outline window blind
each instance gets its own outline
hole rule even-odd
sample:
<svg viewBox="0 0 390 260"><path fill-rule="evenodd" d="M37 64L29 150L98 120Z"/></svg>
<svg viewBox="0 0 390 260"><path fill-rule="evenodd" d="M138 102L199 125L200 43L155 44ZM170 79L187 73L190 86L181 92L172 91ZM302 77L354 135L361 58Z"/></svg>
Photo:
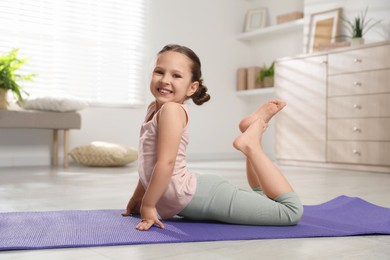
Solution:
<svg viewBox="0 0 390 260"><path fill-rule="evenodd" d="M133 0L129 1L117 0L0 0L0 53L19 47L19 56L30 59L20 71L31 72L37 74L33 82L25 82L21 84L31 96L40 95L70 95L80 97L89 101L91 105L104 106L138 106L144 103L144 90L142 82L144 54L145 6L144 0Z"/></svg>

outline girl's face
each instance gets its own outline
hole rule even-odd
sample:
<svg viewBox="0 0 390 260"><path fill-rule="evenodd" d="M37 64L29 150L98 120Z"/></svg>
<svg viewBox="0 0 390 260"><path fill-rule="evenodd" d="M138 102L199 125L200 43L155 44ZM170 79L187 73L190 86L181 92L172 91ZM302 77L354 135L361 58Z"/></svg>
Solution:
<svg viewBox="0 0 390 260"><path fill-rule="evenodd" d="M170 102L183 103L187 97L191 96L197 89L199 84L198 82L192 82L192 71L191 73L192 62L186 55L172 51L168 51L159 55L156 62L156 65L153 71L150 86L151 93L155 97L158 110L164 103Z"/></svg>

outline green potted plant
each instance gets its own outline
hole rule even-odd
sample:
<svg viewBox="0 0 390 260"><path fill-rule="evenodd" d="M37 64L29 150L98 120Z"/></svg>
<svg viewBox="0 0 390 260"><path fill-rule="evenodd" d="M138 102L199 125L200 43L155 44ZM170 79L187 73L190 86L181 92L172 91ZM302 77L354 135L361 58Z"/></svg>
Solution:
<svg viewBox="0 0 390 260"><path fill-rule="evenodd" d="M8 105L7 96L8 91L11 91L14 95L18 102L23 102L23 98L22 93L29 94L22 89L18 82L25 80L31 81L34 75L34 74L21 75L17 73L17 70L29 60L25 58L18 58L19 49L13 49L9 52L0 55L0 109L7 109Z"/></svg>
<svg viewBox="0 0 390 260"><path fill-rule="evenodd" d="M264 64L259 73L257 78L258 82L260 82L262 87L271 87L273 86L274 70L274 62L272 62L272 64L268 67Z"/></svg>
<svg viewBox="0 0 390 260"><path fill-rule="evenodd" d="M353 46L360 45L364 43L364 39L363 36L372 28L376 25L382 21L380 20L376 21L372 19L370 19L366 20L366 16L368 11L368 7L363 11L361 11L359 15L352 20L350 20L344 17L342 17L342 21L344 22L345 27L349 34L347 37L351 39L351 45Z"/></svg>

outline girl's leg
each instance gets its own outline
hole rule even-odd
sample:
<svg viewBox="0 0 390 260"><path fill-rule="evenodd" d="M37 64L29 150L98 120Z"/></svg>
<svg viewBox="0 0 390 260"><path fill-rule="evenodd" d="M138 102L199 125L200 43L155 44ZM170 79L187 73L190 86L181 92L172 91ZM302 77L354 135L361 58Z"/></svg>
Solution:
<svg viewBox="0 0 390 260"><path fill-rule="evenodd" d="M258 119L263 119L265 123L268 123L272 116L282 109L283 109L286 104L285 102L273 100L271 100L266 103L262 105L255 111L250 115L241 120L239 127L241 132L245 132L252 122ZM258 188L262 189L262 185L253 168L248 158L246 160L246 169L247 179L249 184L252 189Z"/></svg>
<svg viewBox="0 0 390 260"><path fill-rule="evenodd" d="M263 196L259 192L243 190L233 185L218 175L197 174L197 190L190 203L179 215L194 220L215 220L234 224L257 225L296 225L300 220L303 213L303 207L298 196L295 192L284 193L273 200Z"/></svg>
<svg viewBox="0 0 390 260"><path fill-rule="evenodd" d="M246 173L249 186L253 189L258 188L262 189L262 186L258 178L254 172L253 167L247 157L246 159Z"/></svg>
<svg viewBox="0 0 390 260"><path fill-rule="evenodd" d="M293 189L283 175L267 156L263 150L261 144L261 138L263 133L267 126L267 124L263 119L259 118L252 122L252 123L246 130L246 131L236 138L233 143L234 147L244 153L252 167L253 173L258 179L266 196L273 199L285 193L292 192ZM274 114L268 114L267 118L271 118L277 111Z"/></svg>

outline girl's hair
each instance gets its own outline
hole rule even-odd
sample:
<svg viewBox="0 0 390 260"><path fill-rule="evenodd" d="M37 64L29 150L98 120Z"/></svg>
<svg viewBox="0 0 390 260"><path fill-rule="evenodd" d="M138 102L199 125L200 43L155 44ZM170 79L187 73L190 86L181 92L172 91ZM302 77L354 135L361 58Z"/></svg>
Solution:
<svg viewBox="0 0 390 260"><path fill-rule="evenodd" d="M199 58L192 50L187 47L179 45L174 44L170 44L163 47L163 49L157 54L159 55L163 53L168 51L172 51L180 53L186 55L192 62L192 82L196 82L195 81L199 82L199 86L197 90L192 96L191 96L187 98L191 98L196 105L201 105L206 102L210 100L210 96L207 92L207 87L203 85L203 82L201 70L201 63Z"/></svg>

